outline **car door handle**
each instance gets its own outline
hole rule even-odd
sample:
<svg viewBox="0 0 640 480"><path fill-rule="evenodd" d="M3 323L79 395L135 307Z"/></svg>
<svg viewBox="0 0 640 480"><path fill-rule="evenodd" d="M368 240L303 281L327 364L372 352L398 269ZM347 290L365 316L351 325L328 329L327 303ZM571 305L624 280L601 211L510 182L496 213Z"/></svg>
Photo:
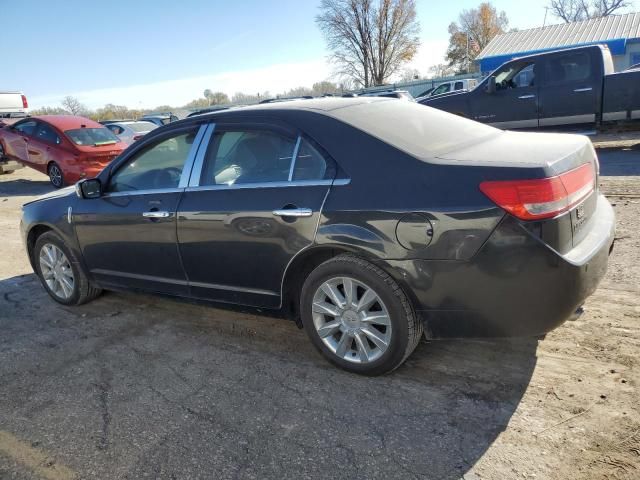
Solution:
<svg viewBox="0 0 640 480"><path fill-rule="evenodd" d="M306 208L293 208L291 209L279 209L272 212L274 216L287 217L310 217L313 213L312 209Z"/></svg>
<svg viewBox="0 0 640 480"><path fill-rule="evenodd" d="M151 219L158 218L166 218L170 216L170 213L167 211L147 211L149 212L144 212L142 213L143 217L148 218L153 218Z"/></svg>
<svg viewBox="0 0 640 480"><path fill-rule="evenodd" d="M589 92L593 90L593 88L591 87L587 87L583 88L579 88L572 90L577 93L582 92Z"/></svg>
<svg viewBox="0 0 640 480"><path fill-rule="evenodd" d="M536 97L537 96L533 94L529 94L527 95L523 95L518 97L518 99L531 99Z"/></svg>

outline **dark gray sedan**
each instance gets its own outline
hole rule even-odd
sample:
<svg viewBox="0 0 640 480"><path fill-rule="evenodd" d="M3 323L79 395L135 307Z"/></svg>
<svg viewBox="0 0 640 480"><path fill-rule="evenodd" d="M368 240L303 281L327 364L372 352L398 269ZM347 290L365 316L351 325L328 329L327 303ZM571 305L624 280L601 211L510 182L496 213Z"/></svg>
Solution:
<svg viewBox="0 0 640 480"><path fill-rule="evenodd" d="M380 98L331 98L277 103L196 116L149 133L112 162L99 176L24 206L22 229L30 261L52 299L68 306L93 300L104 289L133 289L211 301L281 310L302 325L319 351L335 365L354 372L372 375L393 371L412 353L424 331L430 337L539 335L553 329L576 313L605 273L616 225L612 208L597 188L598 164L594 149L584 136L506 132L414 103Z"/></svg>

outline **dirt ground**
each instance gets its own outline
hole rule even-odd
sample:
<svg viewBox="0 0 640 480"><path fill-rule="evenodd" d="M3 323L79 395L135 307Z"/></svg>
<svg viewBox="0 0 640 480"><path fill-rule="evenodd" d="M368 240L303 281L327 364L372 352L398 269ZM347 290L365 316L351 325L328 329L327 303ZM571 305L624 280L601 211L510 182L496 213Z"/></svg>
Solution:
<svg viewBox="0 0 640 480"><path fill-rule="evenodd" d="M62 307L49 299L28 266L18 231L21 203L50 190L45 177L28 169L0 177L0 401L0 479L45 478L55 480L74 478L299 478L568 479L639 479L640 475L640 176L618 176L614 168L601 181L618 215L617 239L606 279L585 305L585 314L541 339L442 341L421 344L405 366L382 378L362 378L339 371L324 362L293 323L254 313L241 313L145 295L107 293L91 304L75 308ZM640 152L631 152L622 159L640 164Z"/></svg>

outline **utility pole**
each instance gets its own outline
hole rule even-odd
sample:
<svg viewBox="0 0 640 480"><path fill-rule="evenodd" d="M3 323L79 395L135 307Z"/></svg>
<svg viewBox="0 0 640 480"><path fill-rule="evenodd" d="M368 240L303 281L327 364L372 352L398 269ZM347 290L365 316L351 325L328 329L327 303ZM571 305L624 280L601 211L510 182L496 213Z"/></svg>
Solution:
<svg viewBox="0 0 640 480"><path fill-rule="evenodd" d="M547 26L546 25L547 16L549 8L550 7L546 6L544 7L545 11L544 19L543 23L543 27Z"/></svg>

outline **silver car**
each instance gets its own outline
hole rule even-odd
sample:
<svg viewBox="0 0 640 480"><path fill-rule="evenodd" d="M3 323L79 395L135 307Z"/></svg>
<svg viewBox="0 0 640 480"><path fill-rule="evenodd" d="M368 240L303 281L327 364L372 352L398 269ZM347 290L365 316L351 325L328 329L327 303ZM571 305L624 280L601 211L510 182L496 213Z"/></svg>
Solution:
<svg viewBox="0 0 640 480"><path fill-rule="evenodd" d="M124 121L120 122L116 122L105 125L111 131L122 141L128 144L132 144L157 127L154 123L143 121Z"/></svg>

